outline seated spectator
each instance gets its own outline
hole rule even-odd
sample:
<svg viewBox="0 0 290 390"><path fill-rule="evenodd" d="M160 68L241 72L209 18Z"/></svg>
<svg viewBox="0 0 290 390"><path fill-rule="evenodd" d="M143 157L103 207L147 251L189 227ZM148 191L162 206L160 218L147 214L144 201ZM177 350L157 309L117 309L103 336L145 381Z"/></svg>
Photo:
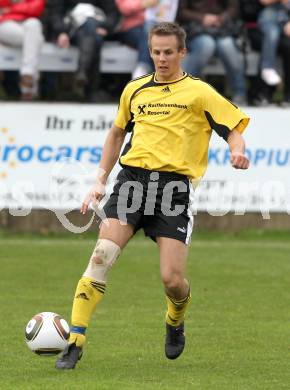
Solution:
<svg viewBox="0 0 290 390"><path fill-rule="evenodd" d="M20 88L22 100L29 101L37 97L38 91L39 72L38 70L41 48L44 40L42 30L42 25L39 18L42 14L45 5L44 0L21 0L17 1L9 0L0 0L0 42L5 45L17 47L22 47L22 58L20 70Z"/></svg>
<svg viewBox="0 0 290 390"><path fill-rule="evenodd" d="M284 78L283 100L283 105L289 107L290 105L290 21L288 21L284 26L282 35L279 47L279 52L281 53L282 59Z"/></svg>
<svg viewBox="0 0 290 390"><path fill-rule="evenodd" d="M77 46L80 51L78 70L75 76L76 85L81 95L82 100L89 102L103 102L109 99L108 93L100 89L100 56L101 50L104 40L113 30L119 19L119 13L115 5L115 0L93 0L84 2L75 0L55 0L50 5L50 17L51 29L55 37L57 45L62 48L67 48L72 44Z"/></svg>
<svg viewBox="0 0 290 390"><path fill-rule="evenodd" d="M121 42L138 50L138 57L136 66L132 74L133 79L148 73L152 70L152 62L149 51L147 41L147 34L144 27L144 10L157 4L159 0L115 0L120 12L123 16L116 38Z"/></svg>
<svg viewBox="0 0 290 390"><path fill-rule="evenodd" d="M232 93L232 100L239 105L246 103L246 87L244 73L244 63L242 54L235 44L235 36L237 32L237 21L239 10L239 5L238 0L230 0L221 2L217 0L180 0L177 19L180 23L184 24L188 34L188 48L189 52L184 65L185 70L195 76L200 77L204 68L210 60L213 55L217 54L225 67Z"/></svg>
<svg viewBox="0 0 290 390"><path fill-rule="evenodd" d="M261 52L264 40L264 35L258 27L258 22L260 13L263 8L262 2L259 0L241 0L240 3L242 20L243 19L247 28L247 33L252 49ZM278 54L281 55L283 70L283 86L284 84L283 93L283 105L289 106L290 102L290 23L286 22L281 32L278 36L279 37L278 46ZM275 90L275 85L266 84L261 78L256 81L256 85L250 85L250 94L252 97L253 104L258 105L266 105L270 103ZM276 56L275 58L275 67L276 65ZM286 17L284 13L283 18ZM272 48L268 49L272 51ZM278 76L280 78L279 73Z"/></svg>
<svg viewBox="0 0 290 390"><path fill-rule="evenodd" d="M150 30L155 24L163 22L174 22L176 19L176 15L178 7L179 0L162 0L157 2L159 3L153 7L150 7L145 10L145 29L147 34L148 34Z"/></svg>
<svg viewBox="0 0 290 390"><path fill-rule="evenodd" d="M271 86L274 86L280 84L281 78L277 70L277 66L276 62L277 58L278 47L284 26L289 20L286 5L286 1L288 5L288 0L273 0L260 0L260 2L264 7L260 12L258 16L258 25L263 35L261 55L261 76L265 83Z"/></svg>

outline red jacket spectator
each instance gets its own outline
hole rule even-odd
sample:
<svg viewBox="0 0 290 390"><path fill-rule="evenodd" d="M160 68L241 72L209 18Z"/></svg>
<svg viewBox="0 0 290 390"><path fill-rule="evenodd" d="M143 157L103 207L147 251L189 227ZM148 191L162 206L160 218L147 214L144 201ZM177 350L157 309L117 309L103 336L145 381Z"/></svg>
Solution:
<svg viewBox="0 0 290 390"><path fill-rule="evenodd" d="M25 20L31 17L39 17L42 15L45 5L45 0L23 0L17 3L11 0L0 0L0 23L8 20L21 21Z"/></svg>
<svg viewBox="0 0 290 390"><path fill-rule="evenodd" d="M144 25L144 11L145 7L143 6L143 2L140 0L116 0L116 3L119 9L119 10L123 16L123 18L121 22L120 31L127 31L135 27Z"/></svg>

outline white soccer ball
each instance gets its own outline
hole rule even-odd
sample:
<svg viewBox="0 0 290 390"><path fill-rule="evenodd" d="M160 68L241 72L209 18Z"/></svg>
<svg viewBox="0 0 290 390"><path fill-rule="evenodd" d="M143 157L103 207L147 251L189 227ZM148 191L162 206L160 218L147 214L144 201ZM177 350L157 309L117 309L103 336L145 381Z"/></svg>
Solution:
<svg viewBox="0 0 290 390"><path fill-rule="evenodd" d="M69 333L70 335L70 329L68 324L62 317L55 313L51 312L43 312L33 316L26 326L25 332L25 336L26 342L30 350L31 350L37 354L47 356L56 355L65 349L68 343Z"/></svg>

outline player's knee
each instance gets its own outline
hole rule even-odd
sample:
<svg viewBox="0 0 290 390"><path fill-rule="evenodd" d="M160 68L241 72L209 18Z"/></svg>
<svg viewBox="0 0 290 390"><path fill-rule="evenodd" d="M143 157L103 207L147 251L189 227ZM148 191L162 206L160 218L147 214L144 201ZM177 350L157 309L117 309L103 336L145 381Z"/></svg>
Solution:
<svg viewBox="0 0 290 390"><path fill-rule="evenodd" d="M120 254L121 250L119 246L112 241L105 239L99 239L97 242L91 257L87 268L83 276L89 277L93 279L102 283L106 283L108 270L110 269Z"/></svg>
<svg viewBox="0 0 290 390"><path fill-rule="evenodd" d="M182 286L183 281L183 277L180 274L171 272L173 273L169 273L162 275L162 279L165 289L169 291L178 291Z"/></svg>
<svg viewBox="0 0 290 390"><path fill-rule="evenodd" d="M41 32L42 30L42 25L39 19L35 18L31 17L33 18L29 18L23 23L25 28L28 29L30 29L34 31Z"/></svg>

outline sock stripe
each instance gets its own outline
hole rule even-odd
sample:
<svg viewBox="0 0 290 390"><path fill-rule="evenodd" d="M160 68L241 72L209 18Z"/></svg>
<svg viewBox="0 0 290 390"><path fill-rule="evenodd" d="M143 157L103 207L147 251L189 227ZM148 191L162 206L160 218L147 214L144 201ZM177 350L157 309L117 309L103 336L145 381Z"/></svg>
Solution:
<svg viewBox="0 0 290 390"><path fill-rule="evenodd" d="M176 300L167 295L168 299L176 306L182 305L183 304L187 302L190 298L190 294L181 300Z"/></svg>
<svg viewBox="0 0 290 390"><path fill-rule="evenodd" d="M167 312L167 315L169 319L172 323L176 324L178 321L177 319L173 319Z"/></svg>
<svg viewBox="0 0 290 390"><path fill-rule="evenodd" d="M93 287L101 293L104 294L106 289L106 285L104 284L92 281L91 283L90 281L91 286Z"/></svg>
<svg viewBox="0 0 290 390"><path fill-rule="evenodd" d="M84 335L85 335L86 331L86 327L72 326L70 330L71 333L78 333Z"/></svg>

